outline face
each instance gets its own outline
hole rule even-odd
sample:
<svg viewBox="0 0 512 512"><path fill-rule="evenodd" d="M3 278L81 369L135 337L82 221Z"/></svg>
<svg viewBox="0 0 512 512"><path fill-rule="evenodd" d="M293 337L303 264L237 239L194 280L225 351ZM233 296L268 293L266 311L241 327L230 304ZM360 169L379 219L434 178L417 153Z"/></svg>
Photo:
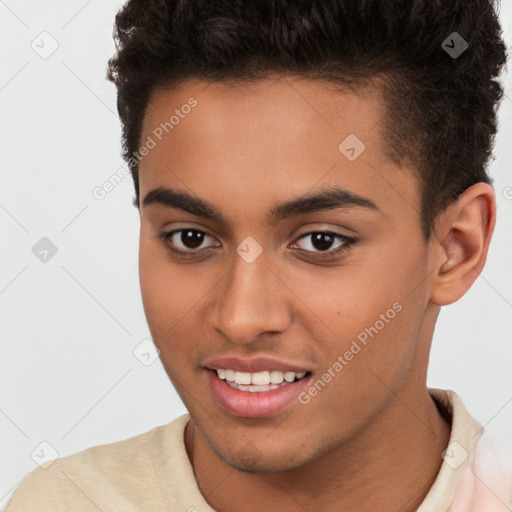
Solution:
<svg viewBox="0 0 512 512"><path fill-rule="evenodd" d="M420 191L412 169L394 167L384 156L379 125L385 109L378 91L342 92L320 82L288 77L273 77L246 85L215 84L194 80L154 93L146 113L141 140L149 149L140 164L140 280L146 318L167 372L189 412L196 430L226 463L246 471L286 471L314 462L367 429L389 408L395 394L420 388L427 361L417 356L430 343L432 325L426 323L429 248L422 238L419 213Z"/></svg>

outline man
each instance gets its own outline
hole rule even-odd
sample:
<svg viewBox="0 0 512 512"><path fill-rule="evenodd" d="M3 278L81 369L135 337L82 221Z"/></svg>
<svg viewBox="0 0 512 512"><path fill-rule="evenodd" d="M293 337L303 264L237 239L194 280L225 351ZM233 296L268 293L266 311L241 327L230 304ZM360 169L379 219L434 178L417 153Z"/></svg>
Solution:
<svg viewBox="0 0 512 512"><path fill-rule="evenodd" d="M495 195L485 169L496 130L496 109L503 92L496 79L506 59L494 6L490 2L328 1L305 2L267 1L233 2L131 0L116 17L117 55L109 62L109 78L117 85L125 158L132 171L140 217L140 280L146 317L163 365L190 414L131 439L85 450L32 473L15 493L7 510L240 511L350 510L367 511L495 511L511 509L512 470L509 458L502 469L481 450L483 431L453 391L430 390L425 386L429 353L439 309L463 297L483 269L495 223Z"/></svg>

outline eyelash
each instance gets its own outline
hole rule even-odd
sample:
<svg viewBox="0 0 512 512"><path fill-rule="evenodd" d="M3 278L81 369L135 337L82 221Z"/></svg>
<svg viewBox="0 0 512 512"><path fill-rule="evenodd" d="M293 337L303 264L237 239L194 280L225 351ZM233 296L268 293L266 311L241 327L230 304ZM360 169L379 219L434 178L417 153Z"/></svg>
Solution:
<svg viewBox="0 0 512 512"><path fill-rule="evenodd" d="M293 244L306 237L316 234L330 235L340 241L345 242L340 247L334 250L320 251L310 251L302 249L296 249L303 253L307 253L308 257L312 257L314 259L321 259L340 255L350 250L357 244L357 240L335 232L329 231L320 231L311 231L303 234L297 238ZM170 246L167 242L171 239L173 235L186 231L191 231L203 234L212 238L209 234L201 230L193 228L181 228L181 229L169 231L162 231L157 234L157 238L163 242L169 250L183 258L193 258L203 251L210 251L215 248L210 247L197 250L184 251Z"/></svg>

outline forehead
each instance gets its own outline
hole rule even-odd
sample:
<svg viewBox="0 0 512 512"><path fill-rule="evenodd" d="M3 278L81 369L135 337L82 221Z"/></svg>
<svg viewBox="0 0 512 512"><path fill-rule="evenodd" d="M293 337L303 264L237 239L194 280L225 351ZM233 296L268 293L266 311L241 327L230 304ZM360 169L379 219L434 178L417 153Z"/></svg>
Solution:
<svg viewBox="0 0 512 512"><path fill-rule="evenodd" d="M385 113L385 105L379 89L370 87L352 92L325 82L280 76L249 83L237 84L226 82L213 83L194 79L155 92L150 100L143 123L141 143L153 138L155 145L139 164L140 198L157 186L186 189L199 196L229 197L235 201L237 194L246 206L251 200L258 204L283 195L300 195L315 187L341 185L363 195L375 197L376 202L407 203L407 209L419 204L418 185L410 169L397 167L389 161L382 150L382 120Z"/></svg>
<svg viewBox="0 0 512 512"><path fill-rule="evenodd" d="M304 134L317 144L323 131L328 130L341 136L349 130L360 133L368 147L374 146L379 140L379 129L375 129L384 115L384 104L378 87L365 87L353 92L323 81L283 76L273 76L253 82L207 82L192 78L171 87L157 89L150 98L143 124L143 133L150 133L154 128L167 121L174 112L183 108L192 97L198 102L191 113L181 113L180 122L189 116L188 124L194 123L194 130L202 139L207 132L220 138L225 135L233 137L235 129L242 139L252 134L255 141L277 136L288 141ZM175 139L180 135L176 124L170 132ZM269 132L261 131L265 126Z"/></svg>

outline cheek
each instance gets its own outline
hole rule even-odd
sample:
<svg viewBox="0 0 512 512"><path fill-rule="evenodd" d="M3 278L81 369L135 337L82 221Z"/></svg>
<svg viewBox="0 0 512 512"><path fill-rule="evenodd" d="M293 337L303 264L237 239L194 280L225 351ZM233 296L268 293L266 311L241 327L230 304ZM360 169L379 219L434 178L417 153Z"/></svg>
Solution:
<svg viewBox="0 0 512 512"><path fill-rule="evenodd" d="M417 287L412 294L413 287L411 283L417 283L417 264L401 264L400 272L396 272L396 265L382 266L366 279L362 275L358 280L358 287L347 288L340 296L338 307L330 306L330 316L337 319L338 344L330 346L330 356L329 361L333 362L341 354L343 370L339 373L344 378L338 380L338 385L353 390L352 398L347 399L353 414L357 417L359 404L370 397L377 403L384 401L390 394L390 390L397 392L405 382L413 364L421 332L421 322L424 312L425 304L423 287Z"/></svg>
<svg viewBox="0 0 512 512"><path fill-rule="evenodd" d="M320 339L331 340L335 344L341 340L345 341L356 338L358 334L378 322L378 326L389 318L394 319L396 312L393 308L393 304L402 302L404 298L400 284L397 280L390 277L390 272L382 271L374 265L365 265L360 261L351 261L347 260L347 264L328 272L324 269L313 268L304 270L299 277L289 275L286 284L298 298L297 305L302 304L303 313L300 317L302 323L312 320L308 327L320 335ZM385 315L388 310L388 315L382 321L379 315Z"/></svg>
<svg viewBox="0 0 512 512"><path fill-rule="evenodd" d="M361 381L356 385L361 387L379 385L372 371L396 385L405 378L414 354L425 303L424 291L419 287L414 290L421 281L421 253L413 251L396 253L397 244L382 244L381 248L346 259L343 265L331 272L321 272L317 269L303 272L300 279L294 281L296 295L303 298L308 311L313 311L316 315L302 315L302 321L311 317L313 321L307 326L313 338L317 340L317 349L321 350L325 369L331 368L341 355L343 370L335 373L346 377L337 380Z"/></svg>
<svg viewBox="0 0 512 512"><path fill-rule="evenodd" d="M315 426L316 430L324 429L331 432L338 431L334 436L345 436L356 430L371 417L376 416L393 398L405 384L413 364L418 332L415 318L417 312L411 312L409 303L380 300L369 304L362 310L355 308L338 322L336 329L337 336L328 342L323 337L319 343L323 350L323 362L310 386L300 398L302 404L306 404L302 411L307 411L309 406L312 415L316 411L319 417ZM320 411L330 411L326 416Z"/></svg>
<svg viewBox="0 0 512 512"><path fill-rule="evenodd" d="M160 351L162 360L168 368L177 360L192 356L205 338L203 331L205 325L203 308L204 302L207 298L213 282L207 274L198 272L193 265L180 265L172 262L166 250L151 240L141 235L139 254L139 277L144 311L153 341Z"/></svg>
<svg viewBox="0 0 512 512"><path fill-rule="evenodd" d="M180 319L184 317L189 306L191 292L191 286L185 286L183 275L176 265L171 264L165 250L159 247L159 242L153 241L148 237L141 235L139 250L139 276L142 299L147 322L153 335L153 340L157 345L164 344L165 340L172 335L173 327Z"/></svg>

